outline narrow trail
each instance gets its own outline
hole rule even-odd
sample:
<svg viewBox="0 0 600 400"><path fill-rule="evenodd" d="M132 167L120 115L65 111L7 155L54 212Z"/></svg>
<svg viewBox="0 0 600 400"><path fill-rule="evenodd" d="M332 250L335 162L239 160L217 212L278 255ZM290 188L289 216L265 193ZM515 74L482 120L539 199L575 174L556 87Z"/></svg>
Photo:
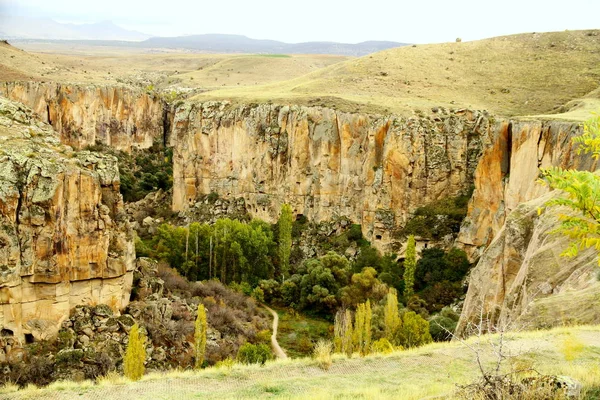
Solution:
<svg viewBox="0 0 600 400"><path fill-rule="evenodd" d="M287 359L287 356L280 346L277 340L277 334L279 318L278 314L272 309L264 304L263 303L263 307L269 311L273 316L273 329L272 327L273 332L271 336L271 341L272 349L276 357L280 359Z"/></svg>

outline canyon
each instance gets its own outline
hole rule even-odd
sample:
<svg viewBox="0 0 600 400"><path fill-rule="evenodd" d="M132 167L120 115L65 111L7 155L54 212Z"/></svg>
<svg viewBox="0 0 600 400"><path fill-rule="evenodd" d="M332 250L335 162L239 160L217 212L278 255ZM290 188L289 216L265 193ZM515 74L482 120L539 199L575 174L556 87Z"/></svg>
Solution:
<svg viewBox="0 0 600 400"><path fill-rule="evenodd" d="M52 83L6 82L0 91L2 96L30 107L40 120L52 125L57 146L70 146L77 150L99 143L127 152L160 143L173 148L173 211L189 210L201 195L213 193L225 199L242 198L249 214L274 223L282 203L290 203L295 214L317 222L344 217L361 226L364 236L382 250L402 247L404 238L396 236L417 208L443 198L473 191L466 218L454 242L478 263L473 271L460 327L478 319L482 306L493 321L517 320L531 309L573 290L592 296L600 289L591 268L597 261L587 253L571 263L562 262L558 255L565 243L549 233L557 220L551 215L532 215L533 206L520 206L532 200L537 208L550 190L537 183L538 169L551 166L595 170L597 166L589 156L578 155L570 140L582 131L578 123L538 120L499 119L482 110L436 108L406 116L349 113L323 107L264 104L238 104L184 100L171 104L142 90L123 87L63 85ZM52 304L62 299L56 314L65 313L84 298L105 303L110 299L91 282L108 286L116 278L117 308L125 305L134 250L126 222L118 222L122 206L118 193L118 173L111 157L76 151L75 161L64 160L50 175L61 183L52 184L41 201L45 217L20 218L20 214L37 206L35 195L17 191L18 181L9 181L1 202L3 217L10 225L2 251L3 279L0 290L33 293L49 286L50 294L29 294L36 300ZM4 325L38 337L44 330L31 311L21 311L19 323L14 308L32 307L25 298L12 294L4 302ZM26 188L35 189L47 174L41 166L28 173ZM19 255L19 243L34 242L38 261L25 251ZM530 322L540 327L557 323L553 315ZM22 155L11 156L30 169L37 162ZM587 312L579 323L598 322L596 314ZM81 296L71 296L80 281L87 285ZM580 306L567 304L562 312L568 314ZM78 260L71 267L63 260ZM76 189L86 186L86 196Z"/></svg>

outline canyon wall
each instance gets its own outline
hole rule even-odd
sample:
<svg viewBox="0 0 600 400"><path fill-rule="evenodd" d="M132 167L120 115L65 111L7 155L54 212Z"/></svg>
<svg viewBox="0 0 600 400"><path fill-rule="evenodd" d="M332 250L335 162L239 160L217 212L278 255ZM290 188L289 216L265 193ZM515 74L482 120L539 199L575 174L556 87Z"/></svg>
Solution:
<svg viewBox="0 0 600 400"><path fill-rule="evenodd" d="M492 242L483 253L477 265L471 272L469 287L456 333L460 336L467 336L482 323L484 330L528 330L578 324L596 324L600 322L600 309L597 302L600 297L600 282L598 278L598 253L591 248L570 259L560 255L569 247L570 239L562 234L552 232L560 226L559 215L573 213L569 209L558 207L549 207L539 216L538 211L547 201L561 194L555 191L517 206L509 215Z"/></svg>
<svg viewBox="0 0 600 400"><path fill-rule="evenodd" d="M540 168L555 166L585 170L593 170L597 167L592 158L584 154L578 154L573 147L572 138L582 133L580 124L568 122L552 121L504 121L490 135L474 175L474 191L469 206L468 214L462 226L456 243L465 249L472 260L477 260L503 226L506 216L520 204L534 199L548 193L548 187L537 183Z"/></svg>
<svg viewBox="0 0 600 400"><path fill-rule="evenodd" d="M85 151L77 152L61 144L59 136L50 126L34 119L30 109L0 97L0 326L2 336L14 336L21 340L25 337L41 339L54 336L72 308L80 304L105 303L116 309L124 308L129 300L135 254L132 233L124 215L122 198L119 192L119 176L116 158Z"/></svg>
<svg viewBox="0 0 600 400"><path fill-rule="evenodd" d="M505 122L491 137L492 141L486 147L475 173L475 190L471 199L467 217L463 223L456 243L464 248L473 260L479 260L470 277L469 286L458 329L459 334L466 334L471 323L479 323L482 315L487 325L514 328L536 328L552 326L563 323L600 323L600 312L592 311L598 307L594 299L600 295L600 286L596 278L597 254L587 251L572 259L560 256L570 241L560 234L551 234L559 225L558 215L566 212L555 207L538 216L536 211L549 199L560 194L537 182L540 168L556 167L595 171L597 164L589 154L579 154L572 141L573 137L583 132L580 124L554 121Z"/></svg>
<svg viewBox="0 0 600 400"><path fill-rule="evenodd" d="M351 114L318 107L255 105L231 107L226 103L209 102L203 104L185 103L176 110L169 144L174 148L174 172L173 207L177 212L193 205L198 195L214 192L223 197L243 197L251 215L270 221L276 220L282 203L289 203L297 215L301 214L316 222L343 216L362 225L364 236L380 244L390 243L393 229L403 226L414 209L435 200L467 191L473 180L473 173L482 152L482 145L491 130L486 114L468 110L450 111L439 108L432 114L406 118Z"/></svg>
<svg viewBox="0 0 600 400"><path fill-rule="evenodd" d="M61 140L64 144L80 149L98 142L128 152L135 148L148 148L156 141L163 142L169 127L164 125L168 119L165 115L167 111L164 103L158 96L149 94L141 90L126 87L83 85L66 85L54 83L28 82L7 82L0 85L0 95L28 106L38 115L39 119L52 125L56 131L60 133Z"/></svg>

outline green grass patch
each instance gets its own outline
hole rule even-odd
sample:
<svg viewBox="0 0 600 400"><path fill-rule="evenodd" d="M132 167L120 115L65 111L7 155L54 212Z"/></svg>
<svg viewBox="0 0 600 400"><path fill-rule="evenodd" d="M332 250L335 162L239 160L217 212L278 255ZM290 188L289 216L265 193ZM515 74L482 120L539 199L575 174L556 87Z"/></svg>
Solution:
<svg viewBox="0 0 600 400"><path fill-rule="evenodd" d="M273 307L279 316L279 325L277 338L280 345L289 357L298 358L312 355L313 348L319 339L332 337L331 330L333 326L329 321L289 311L285 309Z"/></svg>

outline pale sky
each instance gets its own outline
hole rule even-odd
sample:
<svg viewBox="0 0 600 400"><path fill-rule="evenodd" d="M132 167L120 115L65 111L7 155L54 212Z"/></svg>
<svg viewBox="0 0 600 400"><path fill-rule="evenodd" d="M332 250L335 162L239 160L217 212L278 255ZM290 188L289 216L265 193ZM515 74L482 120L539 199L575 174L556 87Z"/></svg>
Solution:
<svg viewBox="0 0 600 400"><path fill-rule="evenodd" d="M292 43L308 41L332 41L353 43L369 40L385 40L415 43L424 43L454 41L458 37L469 40L516 33L571 30L600 28L600 0L509 0L497 1L475 0L368 0L364 1L312 0L200 0L196 1L166 0L0 0L0 14L51 18L61 22L83 23L110 20L123 27L158 36L171 36L208 33L241 34L257 39L271 39Z"/></svg>

